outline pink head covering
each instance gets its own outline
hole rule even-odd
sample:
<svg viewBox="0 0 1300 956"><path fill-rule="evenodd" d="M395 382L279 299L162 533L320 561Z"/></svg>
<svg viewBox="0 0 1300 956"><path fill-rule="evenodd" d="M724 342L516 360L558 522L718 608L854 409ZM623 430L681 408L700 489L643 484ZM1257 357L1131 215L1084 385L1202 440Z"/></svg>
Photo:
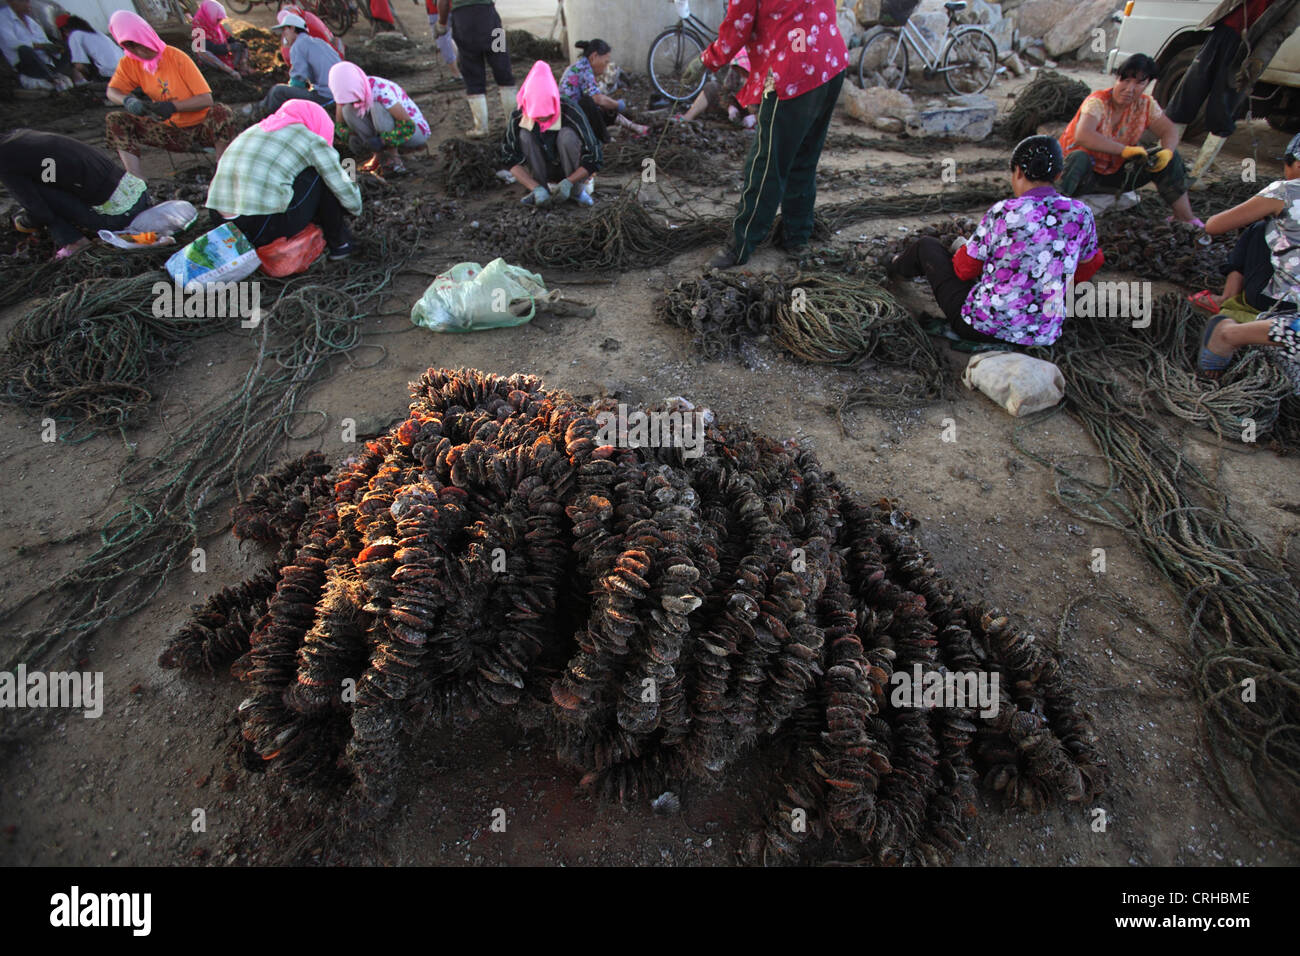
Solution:
<svg viewBox="0 0 1300 956"><path fill-rule="evenodd" d="M125 10L116 10L109 19L109 31L114 40L121 46L126 42L138 43L155 52L155 57L146 60L124 48L125 55L142 64L149 73L156 73L166 46L152 27L136 13Z"/></svg>
<svg viewBox="0 0 1300 956"><path fill-rule="evenodd" d="M277 130L296 123L303 125L328 143L333 144L334 124L326 110L313 101L301 99L287 101L273 114L260 122L258 127L269 132Z"/></svg>
<svg viewBox="0 0 1300 956"><path fill-rule="evenodd" d="M747 73L751 72L751 65L747 50L743 47L733 60L733 64Z"/></svg>
<svg viewBox="0 0 1300 956"><path fill-rule="evenodd" d="M199 5L196 11L191 17L192 24L203 29L205 38L216 43L224 43L229 36L220 24L227 16L225 9L217 0L204 0Z"/></svg>
<svg viewBox="0 0 1300 956"><path fill-rule="evenodd" d="M373 102L373 94L367 74L359 66L347 61L340 61L331 67L328 76L328 85L335 102L342 105L356 105L360 113L368 112Z"/></svg>
<svg viewBox="0 0 1300 956"><path fill-rule="evenodd" d="M540 60L535 62L517 93L517 102L524 115L536 121L538 117L549 116L548 122L539 124L542 131L548 130L560 116L560 96L557 83L550 67L545 61Z"/></svg>

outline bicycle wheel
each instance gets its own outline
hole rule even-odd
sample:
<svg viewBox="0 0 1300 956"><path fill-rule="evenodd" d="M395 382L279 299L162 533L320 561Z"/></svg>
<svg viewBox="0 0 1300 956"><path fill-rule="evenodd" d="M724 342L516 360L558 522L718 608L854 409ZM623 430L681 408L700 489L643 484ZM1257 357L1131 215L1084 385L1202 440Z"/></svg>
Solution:
<svg viewBox="0 0 1300 956"><path fill-rule="evenodd" d="M861 50L858 73L858 85L863 88L876 87L898 90L905 84L908 68L908 52L901 32L897 30L882 29L866 38Z"/></svg>
<svg viewBox="0 0 1300 956"><path fill-rule="evenodd" d="M946 84L954 94L971 94L983 92L992 82L996 73L998 60L996 43L990 35L981 29L972 27L955 34L944 53L941 64Z"/></svg>
<svg viewBox="0 0 1300 956"><path fill-rule="evenodd" d="M659 34L652 43L647 59L647 71L656 90L665 97L678 102L692 100L702 89L706 80L705 73L701 67L698 77L692 80L686 76L687 68L701 56L706 45L692 33L680 28L672 28Z"/></svg>
<svg viewBox="0 0 1300 956"><path fill-rule="evenodd" d="M353 12L347 0L320 0L315 11L336 36L342 36L350 29L354 21Z"/></svg>
<svg viewBox="0 0 1300 956"><path fill-rule="evenodd" d="M230 10L236 13L248 13L254 4L255 0L227 0L225 6Z"/></svg>

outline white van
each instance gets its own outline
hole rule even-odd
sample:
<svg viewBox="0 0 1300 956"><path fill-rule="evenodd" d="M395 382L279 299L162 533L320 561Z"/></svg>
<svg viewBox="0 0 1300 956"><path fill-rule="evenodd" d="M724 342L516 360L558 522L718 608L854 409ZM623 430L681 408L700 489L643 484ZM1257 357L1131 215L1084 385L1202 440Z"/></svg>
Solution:
<svg viewBox="0 0 1300 956"><path fill-rule="evenodd" d="M1153 95L1162 106L1166 105L1209 31L1198 28L1201 21L1215 10L1219 0L1129 0L1125 7L1115 49L1110 50L1107 62L1107 73L1133 53L1145 53L1156 59L1160 72ZM1300 129L1300 34L1299 30L1284 42L1256 84L1250 105L1253 115L1266 117L1272 127L1292 132ZM1192 124L1191 133L1198 124Z"/></svg>

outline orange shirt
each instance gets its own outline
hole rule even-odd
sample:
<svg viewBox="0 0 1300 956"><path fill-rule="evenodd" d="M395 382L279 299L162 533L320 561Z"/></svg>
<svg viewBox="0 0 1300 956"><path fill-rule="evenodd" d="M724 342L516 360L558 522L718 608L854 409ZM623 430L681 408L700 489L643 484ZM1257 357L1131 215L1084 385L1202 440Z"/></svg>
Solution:
<svg viewBox="0 0 1300 956"><path fill-rule="evenodd" d="M139 86L152 101L180 101L212 91L191 58L181 50L168 46L163 51L161 63L156 73L149 73L142 64L128 56L122 57L109 84L111 88L128 95ZM202 123L210 109L205 108L199 110L174 113L166 122L182 128Z"/></svg>
<svg viewBox="0 0 1300 956"><path fill-rule="evenodd" d="M1141 94L1124 110L1112 101L1113 88L1107 88L1090 94L1083 102L1061 137L1060 142L1063 152L1067 154L1073 150L1083 148L1076 145L1076 130L1082 116L1089 115L1097 117L1097 132L1125 145L1136 146L1148 126L1164 115L1160 107L1149 94ZM1123 156L1085 150L1093 159L1093 171L1099 175L1106 175L1118 171L1124 163Z"/></svg>

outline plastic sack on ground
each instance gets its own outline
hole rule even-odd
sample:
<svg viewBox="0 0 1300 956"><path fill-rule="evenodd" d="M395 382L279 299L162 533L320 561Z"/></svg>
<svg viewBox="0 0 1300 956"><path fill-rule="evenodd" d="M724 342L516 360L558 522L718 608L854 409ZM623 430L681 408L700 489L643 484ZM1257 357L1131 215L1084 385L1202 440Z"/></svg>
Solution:
<svg viewBox="0 0 1300 956"><path fill-rule="evenodd" d="M963 375L963 382L968 388L977 389L1007 410L1011 415L1019 417L1054 406L1064 397L1065 385L1063 375L1053 363L1014 352L982 352L972 356Z"/></svg>
<svg viewBox="0 0 1300 956"><path fill-rule="evenodd" d="M530 321L536 311L536 300L549 294L541 277L498 257L484 267L472 262L460 263L438 276L412 308L411 317L413 324L438 332L462 332L491 328L516 326Z"/></svg>
<svg viewBox="0 0 1300 956"><path fill-rule="evenodd" d="M184 200L169 200L147 208L138 214L125 229L115 231L109 230L99 230L98 235L101 240L119 249L136 249L154 245L172 244L176 241L172 237L190 227L198 219L198 212L194 205ZM127 237L152 233L157 237L152 244L140 243Z"/></svg>
<svg viewBox="0 0 1300 956"><path fill-rule="evenodd" d="M186 288L216 282L233 282L241 280L256 271L260 264L257 252L238 228L232 223L224 223L190 243L171 256L165 264L166 271L178 285Z"/></svg>
<svg viewBox="0 0 1300 956"><path fill-rule="evenodd" d="M322 254L326 245L322 231L316 223L310 223L293 237L282 237L256 250L263 272L274 277L282 277L303 272Z"/></svg>

